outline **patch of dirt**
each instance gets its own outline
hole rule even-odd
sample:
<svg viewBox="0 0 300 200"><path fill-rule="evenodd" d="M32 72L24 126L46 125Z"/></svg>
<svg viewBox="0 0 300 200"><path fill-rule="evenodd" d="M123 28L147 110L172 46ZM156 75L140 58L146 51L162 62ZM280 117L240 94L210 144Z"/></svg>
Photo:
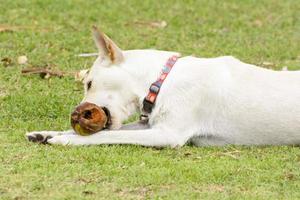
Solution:
<svg viewBox="0 0 300 200"><path fill-rule="evenodd" d="M225 191L225 187L222 185L214 184L210 184L212 185L195 186L193 186L193 188L195 191L202 192L223 192Z"/></svg>
<svg viewBox="0 0 300 200"><path fill-rule="evenodd" d="M130 196L133 196L135 200L136 199L145 199L145 198L153 195L153 192L150 186L143 186L141 187L137 187L133 189L118 189L114 191L114 192L118 193L118 197L119 196L122 198Z"/></svg>

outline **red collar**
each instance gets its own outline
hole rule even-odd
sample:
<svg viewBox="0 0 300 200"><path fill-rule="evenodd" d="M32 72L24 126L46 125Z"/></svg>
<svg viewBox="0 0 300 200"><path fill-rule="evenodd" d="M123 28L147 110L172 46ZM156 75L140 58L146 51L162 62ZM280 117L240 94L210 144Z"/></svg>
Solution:
<svg viewBox="0 0 300 200"><path fill-rule="evenodd" d="M162 70L160 75L156 81L152 83L149 89L149 91L147 95L144 99L143 101L143 105L141 117L141 120L148 120L148 115L151 113L154 106L161 87L164 81L172 69L179 57L175 55L171 57L170 57L164 66Z"/></svg>

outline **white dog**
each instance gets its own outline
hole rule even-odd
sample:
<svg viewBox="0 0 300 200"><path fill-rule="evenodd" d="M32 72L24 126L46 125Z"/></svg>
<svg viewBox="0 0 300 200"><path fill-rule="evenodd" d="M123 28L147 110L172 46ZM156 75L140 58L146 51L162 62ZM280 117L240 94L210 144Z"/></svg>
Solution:
<svg viewBox="0 0 300 200"><path fill-rule="evenodd" d="M132 144L145 146L162 147L166 146L175 147L190 143L197 146L234 144L241 145L279 145L300 144L300 71L273 71L244 63L233 57L229 56L214 58L197 58L192 56L182 57L178 59L170 73L162 85L153 110L149 116L148 126L140 127L130 130L121 128L122 122L135 113L141 111L144 98L147 94L150 86L159 76L162 68L168 59L179 53L154 50L136 50L122 51L104 34L100 32L94 26L94 38L99 51L99 55L85 79L85 95L82 102L89 102L105 108L110 116L110 127L89 136L81 136L72 131L51 131L31 132L26 134L29 140L39 142L46 142L51 144L76 145L125 144Z"/></svg>

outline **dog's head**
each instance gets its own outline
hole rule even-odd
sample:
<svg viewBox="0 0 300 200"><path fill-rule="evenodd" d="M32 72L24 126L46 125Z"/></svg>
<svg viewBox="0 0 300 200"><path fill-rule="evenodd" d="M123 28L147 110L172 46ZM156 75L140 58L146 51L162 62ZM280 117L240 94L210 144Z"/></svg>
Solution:
<svg viewBox="0 0 300 200"><path fill-rule="evenodd" d="M88 74L83 81L84 85L84 97L80 105L75 110L72 115L71 119L73 127L80 125L85 130L89 133L92 133L98 131L104 127L111 129L116 129L120 127L123 121L136 111L136 97L133 92L131 79L130 75L121 66L126 64L126 59L122 51L110 38L95 27L93 27L93 34L94 40L99 51L99 56L95 61ZM101 119L104 123L103 119L99 113L105 114L107 119L104 124L100 123ZM92 114L97 113L99 114Z"/></svg>

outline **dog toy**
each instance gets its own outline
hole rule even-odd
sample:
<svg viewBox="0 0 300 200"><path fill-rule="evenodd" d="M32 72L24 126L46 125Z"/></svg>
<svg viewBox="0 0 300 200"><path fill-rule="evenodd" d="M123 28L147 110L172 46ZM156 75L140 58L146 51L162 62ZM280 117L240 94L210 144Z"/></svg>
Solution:
<svg viewBox="0 0 300 200"><path fill-rule="evenodd" d="M71 115L71 125L75 132L80 135L85 136L90 135L99 131L105 128L108 122L108 117L104 110L98 106L94 104L86 102L79 105Z"/></svg>

